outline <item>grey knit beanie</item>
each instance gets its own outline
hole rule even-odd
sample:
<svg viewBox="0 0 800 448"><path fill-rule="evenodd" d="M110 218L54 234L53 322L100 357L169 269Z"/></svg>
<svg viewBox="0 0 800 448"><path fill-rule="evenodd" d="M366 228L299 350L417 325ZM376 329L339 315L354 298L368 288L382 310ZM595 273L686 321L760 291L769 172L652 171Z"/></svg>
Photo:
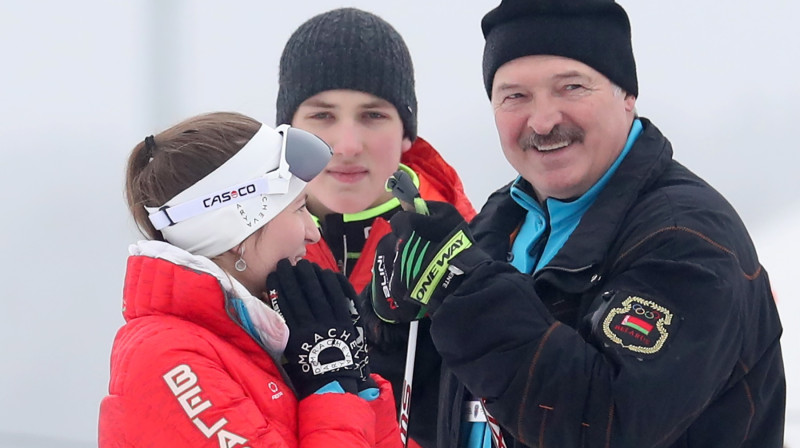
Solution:
<svg viewBox="0 0 800 448"><path fill-rule="evenodd" d="M301 25L290 37L281 56L279 72L279 88L276 107L276 125L290 123L299 105L308 98L324 91L338 89L356 90L368 93L388 101L395 106L403 123L405 135L413 141L417 134L417 105L413 67L409 51L399 33L388 23L376 15L354 8L342 8L329 11L313 17Z"/></svg>

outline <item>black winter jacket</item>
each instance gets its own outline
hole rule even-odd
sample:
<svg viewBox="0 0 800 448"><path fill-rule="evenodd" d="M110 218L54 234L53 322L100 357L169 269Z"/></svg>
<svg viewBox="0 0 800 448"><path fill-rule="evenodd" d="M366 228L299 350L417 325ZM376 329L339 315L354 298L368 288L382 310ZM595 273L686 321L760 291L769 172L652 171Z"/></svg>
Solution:
<svg viewBox="0 0 800 448"><path fill-rule="evenodd" d="M783 446L785 379L779 340L782 330L768 279L742 221L726 200L704 181L672 159L672 146L654 125L642 118L643 131L620 166L560 251L533 276L521 274L506 262L511 236L526 213L510 198L508 186L494 193L471 224L478 245L496 261L481 264L473 270L432 316L431 335L448 371L443 373L438 446L455 448L462 414L463 383L474 394L484 398L487 409L502 425L507 445L519 447L749 447L770 448Z"/></svg>

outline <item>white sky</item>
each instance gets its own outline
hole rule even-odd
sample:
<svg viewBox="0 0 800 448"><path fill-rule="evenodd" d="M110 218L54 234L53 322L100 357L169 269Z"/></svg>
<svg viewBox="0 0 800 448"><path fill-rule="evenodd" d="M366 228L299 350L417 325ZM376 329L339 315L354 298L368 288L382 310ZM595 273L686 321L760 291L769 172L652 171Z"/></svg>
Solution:
<svg viewBox="0 0 800 448"><path fill-rule="evenodd" d="M416 66L420 135L436 146L461 174L468 194L478 208L487 195L514 175L498 148L491 111L482 84L480 19L499 0L409 0L398 2L305 0L301 2L153 0L118 2L88 0L27 2L0 0L0 152L0 199L4 205L0 227L2 302L0 321L0 447L57 446L95 446L97 407L107 388L110 345L121 323L120 296L128 244L137 238L123 205L122 188L125 156L138 141L188 116L215 110L236 110L273 124L278 62L283 44L297 26L312 15L339 6L359 6L387 18L405 38ZM782 313L800 301L792 282L800 241L796 231L798 200L797 139L785 136L796 124L800 85L794 78L798 74L800 39L796 24L800 3L784 0L709 2L688 1L620 0L631 18L640 89L638 111L656 124L674 144L677 159L707 179L728 197L749 225L779 295ZM787 343L793 330L788 329L783 348L790 380L789 419L800 423L800 399L794 400L791 389L799 375L800 350ZM787 429L787 442L800 443L795 427Z"/></svg>

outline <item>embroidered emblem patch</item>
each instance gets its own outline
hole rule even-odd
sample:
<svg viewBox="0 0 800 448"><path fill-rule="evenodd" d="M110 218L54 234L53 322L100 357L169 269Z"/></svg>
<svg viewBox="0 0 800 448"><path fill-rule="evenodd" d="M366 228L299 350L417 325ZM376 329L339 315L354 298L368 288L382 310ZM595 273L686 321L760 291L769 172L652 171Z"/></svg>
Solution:
<svg viewBox="0 0 800 448"><path fill-rule="evenodd" d="M621 307L611 309L603 323L603 330L606 336L613 342L632 352L647 354L653 354L659 351L664 345L669 335L669 328L673 320L673 315L668 309L653 302L636 296L630 296L622 302Z"/></svg>

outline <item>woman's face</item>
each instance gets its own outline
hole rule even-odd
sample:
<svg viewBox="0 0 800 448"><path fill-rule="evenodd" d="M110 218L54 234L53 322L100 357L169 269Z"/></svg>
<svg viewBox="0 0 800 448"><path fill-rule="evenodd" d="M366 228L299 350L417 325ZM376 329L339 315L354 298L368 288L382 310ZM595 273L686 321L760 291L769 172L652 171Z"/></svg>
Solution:
<svg viewBox="0 0 800 448"><path fill-rule="evenodd" d="M244 248L242 257L247 264L247 268L241 272L234 269L230 273L256 297L260 297L266 289L266 279L268 274L274 271L279 260L286 258L294 265L306 254L306 245L316 243L321 237L315 222L306 207L307 196L304 190L299 196L265 226L246 239L240 247ZM237 253L234 261L239 258Z"/></svg>

